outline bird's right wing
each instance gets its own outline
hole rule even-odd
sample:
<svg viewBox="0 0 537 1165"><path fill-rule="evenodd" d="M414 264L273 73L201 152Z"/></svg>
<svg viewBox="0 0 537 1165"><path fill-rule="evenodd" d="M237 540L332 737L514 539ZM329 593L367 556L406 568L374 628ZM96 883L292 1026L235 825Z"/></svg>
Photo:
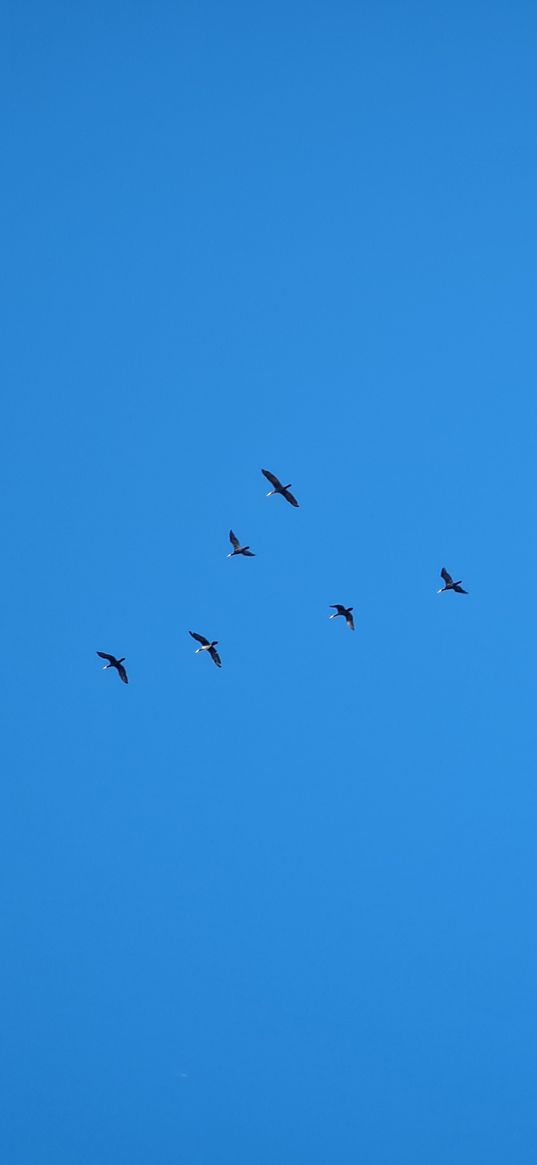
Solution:
<svg viewBox="0 0 537 1165"><path fill-rule="evenodd" d="M97 650L97 655L101 658L103 658L111 663L116 661L114 656L104 652L98 651Z"/></svg>
<svg viewBox="0 0 537 1165"><path fill-rule="evenodd" d="M222 666L220 655L214 647L210 647L210 653L211 657L217 666L220 667Z"/></svg>
<svg viewBox="0 0 537 1165"><path fill-rule="evenodd" d="M349 628L354 631L355 630L354 621L352 613L348 612L346 616L346 622Z"/></svg>
<svg viewBox="0 0 537 1165"><path fill-rule="evenodd" d="M128 679L127 674L125 668L120 662L117 666L118 672L123 683L128 684Z"/></svg>
<svg viewBox="0 0 537 1165"><path fill-rule="evenodd" d="M189 635L197 641L204 646L208 646L209 642L207 638L191 631L189 631Z"/></svg>
<svg viewBox="0 0 537 1165"><path fill-rule="evenodd" d="M282 491L283 495L288 502L294 507L299 508L299 504L297 500L294 496L288 489L284 488Z"/></svg>
<svg viewBox="0 0 537 1165"><path fill-rule="evenodd" d="M441 576L447 585L454 583L453 582L452 576L447 572L446 568L443 567L441 571Z"/></svg>
<svg viewBox="0 0 537 1165"><path fill-rule="evenodd" d="M261 471L263 474L272 485L277 488L281 488L281 483L277 477L268 470L262 469Z"/></svg>
<svg viewBox="0 0 537 1165"><path fill-rule="evenodd" d="M344 614L345 608L340 604L331 604L330 607L336 610L340 615Z"/></svg>
<svg viewBox="0 0 537 1165"><path fill-rule="evenodd" d="M232 530L230 530L229 534L229 538L231 543L235 549L239 548L240 544L238 539Z"/></svg>

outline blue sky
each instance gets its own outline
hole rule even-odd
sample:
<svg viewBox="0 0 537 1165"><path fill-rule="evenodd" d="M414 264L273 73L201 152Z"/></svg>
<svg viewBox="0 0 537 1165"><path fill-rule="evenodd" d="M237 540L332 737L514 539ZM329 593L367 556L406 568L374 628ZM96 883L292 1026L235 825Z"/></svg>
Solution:
<svg viewBox="0 0 537 1165"><path fill-rule="evenodd" d="M535 571L536 48L537 16L531 5L410 3L8 5L1 54L6 118L1 449L4 601L0 847L3 927L1 1151L9 1165L137 1163L367 1165L525 1165L536 1157L536 1012ZM261 465L292 481L301 509L267 498ZM189 627L219 640L224 667L194 654ZM98 648L128 657L129 688L99 667ZM442 564L463 581L469 596L436 595ZM255 560L227 560L229 526L257 552ZM355 605L356 634L327 616L336 601Z"/></svg>

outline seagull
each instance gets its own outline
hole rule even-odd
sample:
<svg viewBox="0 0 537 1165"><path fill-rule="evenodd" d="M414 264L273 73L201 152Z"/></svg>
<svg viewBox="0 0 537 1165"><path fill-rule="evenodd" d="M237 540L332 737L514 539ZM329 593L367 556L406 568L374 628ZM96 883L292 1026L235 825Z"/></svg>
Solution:
<svg viewBox="0 0 537 1165"><path fill-rule="evenodd" d="M266 495L270 497L275 494L280 494L292 505L297 508L299 507L299 503L290 491L290 484L283 486L279 479L268 470L262 469L261 471L274 488Z"/></svg>
<svg viewBox="0 0 537 1165"><path fill-rule="evenodd" d="M444 566L441 571L441 576L446 584L436 592L438 593L442 593L449 590L453 590L458 593L467 594L468 592L460 585L462 580L454 581L453 579Z"/></svg>
<svg viewBox="0 0 537 1165"><path fill-rule="evenodd" d="M232 530L230 530L229 535L230 542L234 548L232 552L227 555L228 558L239 555L251 557L256 556L249 548L249 546L242 547L238 539Z"/></svg>
<svg viewBox="0 0 537 1165"><path fill-rule="evenodd" d="M202 645L195 651L196 654L204 651L208 651L215 664L220 668L222 665L221 660L216 648L218 641L210 641L202 635L189 631L190 636Z"/></svg>
<svg viewBox="0 0 537 1165"><path fill-rule="evenodd" d="M110 668L115 668L117 671L123 683L128 684L128 679L126 671L123 665L124 659L127 657L122 657L118 659L114 656L104 652L97 651L98 656L109 661L103 668L102 670L106 670Z"/></svg>
<svg viewBox="0 0 537 1165"><path fill-rule="evenodd" d="M330 619L334 619L339 616L344 616L348 627L354 631L354 622L352 614L353 607L346 608L343 604L333 604L329 605L335 609L335 613L329 616Z"/></svg>

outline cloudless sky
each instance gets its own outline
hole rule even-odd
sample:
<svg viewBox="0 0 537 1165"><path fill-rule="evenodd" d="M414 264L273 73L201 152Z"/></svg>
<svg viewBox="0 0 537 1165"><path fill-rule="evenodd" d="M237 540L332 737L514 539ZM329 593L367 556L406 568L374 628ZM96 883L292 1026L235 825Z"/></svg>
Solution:
<svg viewBox="0 0 537 1165"><path fill-rule="evenodd" d="M5 6L0 67L4 119L1 485L2 519L2 751L0 854L2 907L0 1155L7 1165L276 1165L528 1165L537 1157L537 974L535 521L537 165L535 136L537 13L533 3L323 2L78 4L10 0ZM266 496L262 465L291 482L302 508ZM189 627L219 640L224 668L195 653ZM126 656L129 687L101 668L97 649ZM443 564L468 588L468 596L436 595ZM336 602L355 605L356 633L327 617ZM226 560L230 525L257 557Z"/></svg>

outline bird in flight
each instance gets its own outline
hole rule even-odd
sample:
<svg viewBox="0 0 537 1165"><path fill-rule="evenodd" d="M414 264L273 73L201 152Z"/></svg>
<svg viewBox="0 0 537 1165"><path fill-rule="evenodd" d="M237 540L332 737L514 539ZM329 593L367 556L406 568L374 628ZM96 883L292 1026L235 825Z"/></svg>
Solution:
<svg viewBox="0 0 537 1165"><path fill-rule="evenodd" d="M122 657L119 659L112 655L104 652L98 651L97 654L99 657L108 661L104 666L102 670L106 670L110 668L115 668L117 671L123 683L128 684L128 679L126 671L123 665L124 659L127 657Z"/></svg>
<svg viewBox="0 0 537 1165"><path fill-rule="evenodd" d="M189 631L190 636L202 645L196 649L195 654L199 653L203 651L208 651L215 664L220 668L222 665L221 660L216 648L218 641L214 641L210 642L207 638L199 634Z"/></svg>
<svg viewBox="0 0 537 1165"><path fill-rule="evenodd" d="M468 593L461 585L461 580L454 581L448 571L443 567L441 571L441 576L444 581L445 585L436 592L438 593L442 593L449 590L453 590L458 593L466 594Z"/></svg>
<svg viewBox="0 0 537 1165"><path fill-rule="evenodd" d="M256 556L250 549L249 546L242 547L238 539L231 529L228 536L233 547L233 551L227 555L227 558L240 555L250 557Z"/></svg>
<svg viewBox="0 0 537 1165"><path fill-rule="evenodd" d="M268 470L262 469L261 471L266 478L272 485L274 488L266 494L269 497L275 494L280 494L292 505L297 508L299 507L299 503L290 491L290 484L283 486L277 477Z"/></svg>
<svg viewBox="0 0 537 1165"><path fill-rule="evenodd" d="M343 604L332 604L331 606L336 612L328 617L333 620L339 616L343 616L345 618L347 626L354 631L355 627L352 613L353 607L346 608Z"/></svg>

